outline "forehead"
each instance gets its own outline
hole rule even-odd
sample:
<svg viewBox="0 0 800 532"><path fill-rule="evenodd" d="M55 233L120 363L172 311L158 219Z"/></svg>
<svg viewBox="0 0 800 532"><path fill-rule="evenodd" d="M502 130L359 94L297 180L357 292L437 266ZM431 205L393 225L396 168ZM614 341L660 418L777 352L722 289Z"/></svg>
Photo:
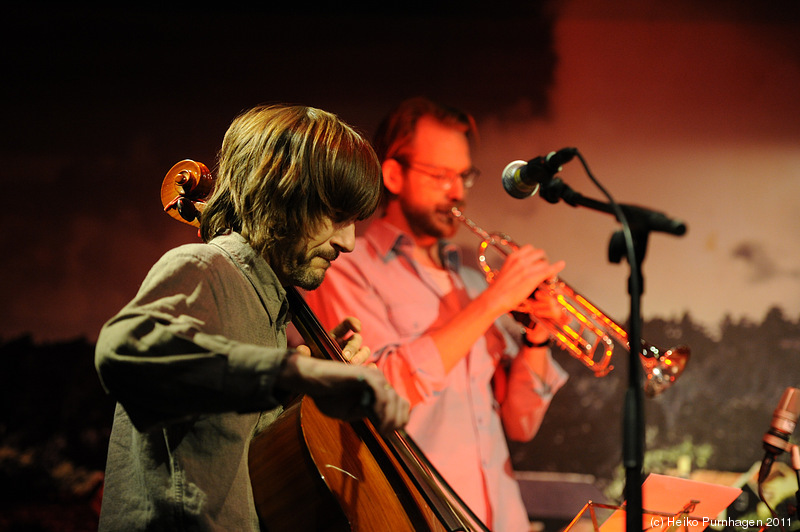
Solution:
<svg viewBox="0 0 800 532"><path fill-rule="evenodd" d="M427 163L459 170L471 165L469 142L464 131L444 124L429 116L423 116L417 123L411 147L413 157L416 162Z"/></svg>

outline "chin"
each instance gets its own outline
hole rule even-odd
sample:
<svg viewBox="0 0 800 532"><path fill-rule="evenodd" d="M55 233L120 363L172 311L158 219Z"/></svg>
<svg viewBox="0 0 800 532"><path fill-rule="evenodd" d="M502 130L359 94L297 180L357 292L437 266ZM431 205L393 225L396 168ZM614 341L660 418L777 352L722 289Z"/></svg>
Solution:
<svg viewBox="0 0 800 532"><path fill-rule="evenodd" d="M308 268L297 272L293 277L293 284L305 290L315 290L321 285L324 279L325 273L324 269L320 270L312 268Z"/></svg>
<svg viewBox="0 0 800 532"><path fill-rule="evenodd" d="M451 224L446 227L444 231L445 233L445 238L451 238L457 234L459 227L459 225L455 224Z"/></svg>
<svg viewBox="0 0 800 532"><path fill-rule="evenodd" d="M435 236L441 239L447 239L451 238L456 234L458 229L458 225L448 224L437 224L436 227L437 228Z"/></svg>
<svg viewBox="0 0 800 532"><path fill-rule="evenodd" d="M308 282L295 285L306 291L312 291L317 289L321 286L322 280L318 280L320 281Z"/></svg>

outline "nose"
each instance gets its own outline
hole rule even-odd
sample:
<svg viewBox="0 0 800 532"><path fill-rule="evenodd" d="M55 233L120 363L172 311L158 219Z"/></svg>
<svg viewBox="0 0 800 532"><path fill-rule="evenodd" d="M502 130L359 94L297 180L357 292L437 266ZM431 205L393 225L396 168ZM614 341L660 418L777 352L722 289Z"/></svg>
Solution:
<svg viewBox="0 0 800 532"><path fill-rule="evenodd" d="M449 186L447 190L448 199L452 201L459 201L463 200L466 192L463 180L459 175L449 181Z"/></svg>
<svg viewBox="0 0 800 532"><path fill-rule="evenodd" d="M353 251L355 244L355 222L348 222L337 229L331 238L331 244L337 248L342 252L348 253Z"/></svg>

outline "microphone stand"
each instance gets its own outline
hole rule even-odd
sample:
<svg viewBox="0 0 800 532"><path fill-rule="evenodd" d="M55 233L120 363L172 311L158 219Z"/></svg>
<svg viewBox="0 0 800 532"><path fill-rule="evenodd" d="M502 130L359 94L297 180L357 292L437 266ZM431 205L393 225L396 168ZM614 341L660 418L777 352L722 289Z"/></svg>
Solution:
<svg viewBox="0 0 800 532"><path fill-rule="evenodd" d="M629 232L618 231L613 234L609 246L609 261L619 263L624 255L628 258L631 273L628 282L628 291L630 295L629 366L629 378L624 403L623 432L623 462L626 472L625 496L626 500L626 531L631 532L641 532L643 524L642 492L644 451L644 419L643 390L639 357L641 353L642 333L641 301L643 282L641 267L645 255L649 233L654 230L679 235L685 234L686 226L682 222L671 219L661 213L644 208L628 205L614 205L587 198L574 191L559 178L551 178L540 184L539 194L548 202L555 203L562 199L571 206L583 206L598 211L613 214Z"/></svg>

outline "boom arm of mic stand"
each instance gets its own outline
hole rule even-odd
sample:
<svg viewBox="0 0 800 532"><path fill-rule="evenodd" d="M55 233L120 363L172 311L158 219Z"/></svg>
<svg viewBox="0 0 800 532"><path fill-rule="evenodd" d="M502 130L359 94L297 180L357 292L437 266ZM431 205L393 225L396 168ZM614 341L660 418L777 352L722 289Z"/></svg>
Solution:
<svg viewBox="0 0 800 532"><path fill-rule="evenodd" d="M671 218L660 212L646 208L632 205L618 204L630 228L634 244L635 259L638 265L642 263L646 252L649 233L655 231L681 236L687 232L686 224L680 220ZM582 206L601 212L608 213L618 217L616 212L610 203L603 202L585 197L576 192L560 179L556 177L540 185L539 193L547 202L556 203L561 199L573 207ZM608 252L609 262L619 263L627 251L623 233L619 231L612 235ZM641 286L643 286L643 278L639 269L636 274ZM633 290L629 282L629 293Z"/></svg>
<svg viewBox="0 0 800 532"><path fill-rule="evenodd" d="M663 213L646 208L632 205L619 204L628 222L633 229L660 232L681 236L686 233L687 228L684 222L669 217ZM610 204L585 197L576 192L560 179L556 177L544 184L540 185L539 195L550 203L556 203L561 199L571 206L583 206L597 211L611 214L616 217L616 213Z"/></svg>

